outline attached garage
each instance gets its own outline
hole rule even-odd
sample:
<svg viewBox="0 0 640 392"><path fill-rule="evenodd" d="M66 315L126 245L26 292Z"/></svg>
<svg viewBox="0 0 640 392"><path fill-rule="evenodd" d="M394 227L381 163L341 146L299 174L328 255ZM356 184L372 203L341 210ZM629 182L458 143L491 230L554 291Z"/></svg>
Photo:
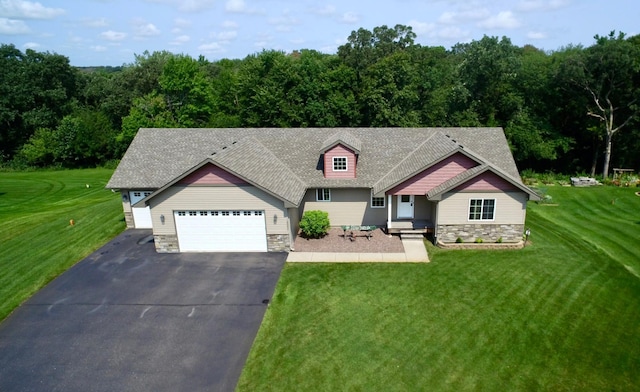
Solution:
<svg viewBox="0 0 640 392"><path fill-rule="evenodd" d="M267 252L267 237L264 210L184 210L174 212L174 216L180 252L222 252L226 251Z"/></svg>
<svg viewBox="0 0 640 392"><path fill-rule="evenodd" d="M140 229L145 229L152 228L152 221L151 216L150 209L147 205L147 207L132 207L132 211L134 222L135 228ZM131 205L133 205L148 196L153 192L150 191L129 191L129 197Z"/></svg>

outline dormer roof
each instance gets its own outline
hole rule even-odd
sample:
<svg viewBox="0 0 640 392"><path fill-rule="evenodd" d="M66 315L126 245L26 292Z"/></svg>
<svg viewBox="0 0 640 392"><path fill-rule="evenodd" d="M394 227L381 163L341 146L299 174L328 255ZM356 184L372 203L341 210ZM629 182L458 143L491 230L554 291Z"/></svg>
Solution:
<svg viewBox="0 0 640 392"><path fill-rule="evenodd" d="M345 130L341 130L326 139L321 148L320 153L324 153L335 146L340 144L354 151L355 154L359 155L361 148L361 140L349 132Z"/></svg>

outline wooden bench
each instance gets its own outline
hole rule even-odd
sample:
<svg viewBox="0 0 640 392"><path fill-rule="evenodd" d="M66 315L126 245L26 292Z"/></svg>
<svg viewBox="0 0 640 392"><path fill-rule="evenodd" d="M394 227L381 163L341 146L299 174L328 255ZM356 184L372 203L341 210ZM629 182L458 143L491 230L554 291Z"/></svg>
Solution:
<svg viewBox="0 0 640 392"><path fill-rule="evenodd" d="M364 232L364 235L369 241L373 234L373 231L377 229L377 226L373 225L343 225L341 227L344 232L343 236L345 239L348 238L352 241L355 241L356 237L355 232Z"/></svg>

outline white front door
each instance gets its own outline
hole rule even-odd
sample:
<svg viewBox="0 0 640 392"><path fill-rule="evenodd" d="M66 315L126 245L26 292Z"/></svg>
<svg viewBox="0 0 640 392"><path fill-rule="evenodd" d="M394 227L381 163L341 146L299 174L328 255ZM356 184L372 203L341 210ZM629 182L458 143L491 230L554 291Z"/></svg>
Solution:
<svg viewBox="0 0 640 392"><path fill-rule="evenodd" d="M397 212L397 219L405 219L410 218L411 220L414 216L414 195L398 195Z"/></svg>

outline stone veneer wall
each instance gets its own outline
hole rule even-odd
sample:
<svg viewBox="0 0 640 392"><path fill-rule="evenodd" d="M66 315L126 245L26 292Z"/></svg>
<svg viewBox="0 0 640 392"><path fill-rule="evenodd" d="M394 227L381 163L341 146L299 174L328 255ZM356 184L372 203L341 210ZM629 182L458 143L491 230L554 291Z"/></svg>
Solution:
<svg viewBox="0 0 640 392"><path fill-rule="evenodd" d="M438 241L445 243L454 243L459 236L464 242L474 242L477 238L481 238L485 242L496 242L500 237L506 243L522 241L522 237L524 230L524 225L520 224L462 224L460 225L438 225L437 231L438 235Z"/></svg>
<svg viewBox="0 0 640 392"><path fill-rule="evenodd" d="M154 235L154 239L156 251L160 253L179 253L178 239L176 235ZM283 234L275 234L273 235L267 235L267 247L269 252L280 252L289 250L290 246L289 235Z"/></svg>
<svg viewBox="0 0 640 392"><path fill-rule="evenodd" d="M268 251L273 252L279 252L288 251L290 248L290 244L289 235L285 234L268 234L267 237L267 245Z"/></svg>
<svg viewBox="0 0 640 392"><path fill-rule="evenodd" d="M132 212L124 212L125 221L127 228L134 228L134 225L133 216Z"/></svg>
<svg viewBox="0 0 640 392"><path fill-rule="evenodd" d="M179 253L179 248L177 235L154 235L154 241L157 253Z"/></svg>

